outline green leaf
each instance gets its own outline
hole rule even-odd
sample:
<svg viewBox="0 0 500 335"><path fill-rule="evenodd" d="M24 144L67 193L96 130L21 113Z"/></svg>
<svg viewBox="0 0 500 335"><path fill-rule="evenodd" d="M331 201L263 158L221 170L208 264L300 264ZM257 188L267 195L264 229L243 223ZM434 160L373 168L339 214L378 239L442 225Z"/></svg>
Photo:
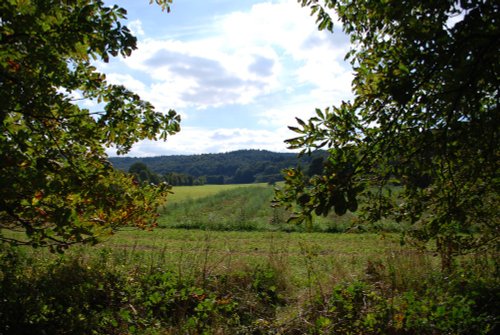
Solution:
<svg viewBox="0 0 500 335"><path fill-rule="evenodd" d="M297 117L295 118L296 120L299 124L301 126L304 128L307 128L307 126L305 122L300 119L300 118Z"/></svg>
<svg viewBox="0 0 500 335"><path fill-rule="evenodd" d="M325 117L321 110L317 108L316 107L315 111L318 116L321 119L319 120L324 120L325 118Z"/></svg>
<svg viewBox="0 0 500 335"><path fill-rule="evenodd" d="M97 240L123 226L132 225L139 228L150 228L155 225L156 211L165 201L168 189L164 187L143 187L135 184L130 177L112 168L107 159L105 148L113 146L121 153L127 153L133 144L144 139L166 138L179 130L180 119L173 110L167 115L156 113L151 105L123 87L107 84L104 74L97 72L95 66L88 63L90 59L108 61L111 55L129 55L136 47L136 40L119 20L127 12L118 6L108 7L101 1L69 1L63 6L50 6L39 1L25 1L2 3L0 66L5 74L0 90L3 111L9 111L0 115L3 127L0 133L0 195L2 202L0 213L1 228L27 232L21 240L35 246L51 246L52 252L62 252L70 245L80 243L96 244ZM70 93L78 90L84 97L104 103L104 108L98 117L74 104ZM22 241L8 241L16 244Z"/></svg>

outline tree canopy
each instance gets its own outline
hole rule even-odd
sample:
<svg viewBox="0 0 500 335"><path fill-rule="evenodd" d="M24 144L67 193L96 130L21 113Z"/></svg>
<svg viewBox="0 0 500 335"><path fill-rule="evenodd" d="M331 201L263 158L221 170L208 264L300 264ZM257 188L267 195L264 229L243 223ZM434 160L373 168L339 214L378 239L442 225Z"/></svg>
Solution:
<svg viewBox="0 0 500 335"><path fill-rule="evenodd" d="M298 126L289 127L299 135L287 141L291 148L301 148L303 154L322 147L330 152L321 174L309 177L296 168L287 170L285 187L276 193L276 201L289 207L297 207L297 213L291 220L311 222L313 214L327 214L331 209L341 215L348 210L355 211L362 201L365 220L372 222L386 216L412 224L407 236L422 247L432 239L446 269L450 267L453 256L486 247L498 246L499 230L499 169L500 5L497 1L477 0L460 1L452 0L427 1L403 0L398 2L374 0L357 1L335 0L298 0L302 5L310 8L320 28L332 31L335 24L334 13L351 39L352 47L346 56L354 68L353 100L323 110L317 109L316 116L307 121L298 120Z"/></svg>
<svg viewBox="0 0 500 335"><path fill-rule="evenodd" d="M77 242L96 242L98 237L107 234L124 225L131 225L143 228L154 225L155 210L168 191L167 187L138 187L132 177L113 169L109 162L104 148L114 147L120 155L128 152L133 144L142 139L165 139L179 130L180 117L172 110L165 114L156 111L152 105L124 87L109 84L104 74L98 72L93 61L108 61L110 57L130 55L136 47L136 39L122 22L126 17L126 10L116 5L108 7L101 0L34 0L30 1L9 0L0 2L0 126L0 239L16 243L51 246L60 249ZM76 103L75 96L96 101L103 107L93 111L83 108ZM16 234L7 234L5 230L18 230L26 233L26 238ZM155 1L167 8L170 1Z"/></svg>
<svg viewBox="0 0 500 335"><path fill-rule="evenodd" d="M213 184L258 183L271 183L283 180L282 169L299 165L307 168L317 158L326 153L318 150L314 155L297 158L296 153L280 153L263 150L238 150L233 152L207 154L162 156L137 158L131 157L111 157L110 161L115 168L130 172L131 167L137 163L144 163L152 174L158 174L160 178L164 177L167 182L172 185Z"/></svg>

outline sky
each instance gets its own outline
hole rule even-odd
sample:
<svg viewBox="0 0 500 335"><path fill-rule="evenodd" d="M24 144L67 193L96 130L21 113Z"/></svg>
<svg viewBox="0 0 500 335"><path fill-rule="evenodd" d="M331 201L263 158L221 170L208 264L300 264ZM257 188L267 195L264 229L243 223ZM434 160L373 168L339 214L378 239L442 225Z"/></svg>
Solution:
<svg viewBox="0 0 500 335"><path fill-rule="evenodd" d="M342 33L338 23L335 33L319 32L309 9L301 7L296 0L174 0L170 14L146 0L108 0L107 4L117 3L128 11L126 24L138 39L138 48L128 58L116 58L109 62L97 64L99 70L105 73L110 84L122 84L153 104L158 111L163 112L173 109L181 115L181 131L165 141L141 141L126 155L136 157L187 154L220 153L243 149L259 149L280 152L287 152L285 140L296 136L287 127L297 125L295 116L305 120L314 115L315 108L324 108L352 98L351 88L352 70L344 57L349 48L349 39Z"/></svg>

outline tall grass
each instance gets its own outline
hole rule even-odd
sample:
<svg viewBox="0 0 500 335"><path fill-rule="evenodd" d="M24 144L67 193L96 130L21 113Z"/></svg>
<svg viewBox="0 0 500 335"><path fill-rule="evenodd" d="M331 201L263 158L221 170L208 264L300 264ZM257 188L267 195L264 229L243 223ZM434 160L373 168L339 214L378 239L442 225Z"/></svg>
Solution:
<svg viewBox="0 0 500 335"><path fill-rule="evenodd" d="M401 246L397 234L359 233L356 216L316 218L316 232L305 232L304 227L285 224L288 213L269 207L273 189L265 184L246 187L181 188L159 218L162 229L151 231L123 230L95 247L75 247L63 255L50 254L45 250L0 246L0 334L433 334L494 334L498 331L500 291L497 254L480 254L461 258L457 273L445 276L440 273L438 260L432 255ZM382 224L389 230L398 230L388 222ZM339 234L327 234L323 232L350 232Z"/></svg>
<svg viewBox="0 0 500 335"><path fill-rule="evenodd" d="M302 232L308 230L304 226L287 224L287 220L291 213L281 208L272 208L271 203L274 193L274 188L268 185L260 184L258 185L223 188L213 187L212 191L220 190L208 195L204 193L196 194L195 192L205 186L194 189L184 188L180 198L166 205L161 213L159 227L228 231L289 231ZM333 214L327 217L315 217L315 223L309 230L320 232L344 232L356 226L357 218L353 213L340 217Z"/></svg>
<svg viewBox="0 0 500 335"><path fill-rule="evenodd" d="M76 248L64 255L53 255L30 250L1 248L0 256L0 334L310 334L495 334L498 318L497 300L500 294L491 261L486 255L477 255L475 259L465 259L460 273L443 278L432 255L416 252L400 246L389 236L384 239L372 234L313 234L254 232L213 232L173 230L165 229L150 233L121 232L101 246Z"/></svg>

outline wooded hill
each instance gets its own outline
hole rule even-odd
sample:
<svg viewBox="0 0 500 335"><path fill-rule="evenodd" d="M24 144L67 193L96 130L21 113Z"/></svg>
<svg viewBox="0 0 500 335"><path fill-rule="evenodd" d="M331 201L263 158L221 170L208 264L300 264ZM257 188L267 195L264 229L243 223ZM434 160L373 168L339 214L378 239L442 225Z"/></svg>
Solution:
<svg viewBox="0 0 500 335"><path fill-rule="evenodd" d="M306 172L315 158L319 161L325 156L325 152L316 152L310 156L305 155L299 159L297 153L280 153L261 150L240 150L226 153L190 155L179 155L135 158L129 157L111 157L110 160L115 168L140 175L145 166L148 170L142 174L141 180L155 181L159 178L174 185L211 184L230 184L264 182L274 182L283 180L281 171L285 168L301 166Z"/></svg>

